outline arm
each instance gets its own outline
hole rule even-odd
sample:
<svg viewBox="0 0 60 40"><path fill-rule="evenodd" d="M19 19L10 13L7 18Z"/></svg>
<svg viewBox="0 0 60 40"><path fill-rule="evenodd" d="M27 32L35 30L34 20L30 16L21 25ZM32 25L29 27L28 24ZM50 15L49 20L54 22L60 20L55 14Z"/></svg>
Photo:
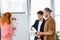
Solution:
<svg viewBox="0 0 60 40"><path fill-rule="evenodd" d="M35 29L37 20L36 20L32 27L31 28L31 29L34 34L33 34L35 37L35 33L38 31Z"/></svg>
<svg viewBox="0 0 60 40"><path fill-rule="evenodd" d="M33 27L35 27L37 20L36 20L32 26Z"/></svg>
<svg viewBox="0 0 60 40"><path fill-rule="evenodd" d="M11 25L7 25L6 37L5 35L6 39L7 37L11 37L13 34L13 30Z"/></svg>
<svg viewBox="0 0 60 40"><path fill-rule="evenodd" d="M34 29L37 21L37 19L33 25L32 24L31 30Z"/></svg>
<svg viewBox="0 0 60 40"><path fill-rule="evenodd" d="M49 24L48 30L49 28L48 32L45 32L44 35L53 35L55 32L55 22L52 18L52 20L50 20L48 26Z"/></svg>
<svg viewBox="0 0 60 40"><path fill-rule="evenodd" d="M8 35L12 36L14 31L12 27L13 26L9 26L9 31Z"/></svg>

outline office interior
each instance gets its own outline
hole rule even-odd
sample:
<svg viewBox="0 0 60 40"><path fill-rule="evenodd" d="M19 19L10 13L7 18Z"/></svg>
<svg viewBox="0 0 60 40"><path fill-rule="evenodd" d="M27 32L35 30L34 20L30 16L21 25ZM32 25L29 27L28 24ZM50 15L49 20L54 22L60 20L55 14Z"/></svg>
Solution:
<svg viewBox="0 0 60 40"><path fill-rule="evenodd" d="M52 16L55 20L56 24L56 33L58 36L60 40L60 7L59 3L60 5L60 0L0 0L0 18L4 12L11 12L12 13L12 17L14 17L18 20L15 20L14 24L16 27L17 28L15 32L12 40L33 40L34 37L30 34L30 28L34 23L37 18L37 14L36 16L37 11L42 10L47 7L51 9L52 11Z"/></svg>

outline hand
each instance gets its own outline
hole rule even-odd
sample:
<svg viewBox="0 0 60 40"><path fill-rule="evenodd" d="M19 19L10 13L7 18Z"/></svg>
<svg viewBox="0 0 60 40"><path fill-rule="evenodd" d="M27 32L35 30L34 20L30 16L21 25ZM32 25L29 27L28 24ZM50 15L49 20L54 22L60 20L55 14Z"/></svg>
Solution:
<svg viewBox="0 0 60 40"><path fill-rule="evenodd" d="M34 34L35 37L38 37L37 34Z"/></svg>
<svg viewBox="0 0 60 40"><path fill-rule="evenodd" d="M37 32L37 36L42 36L42 32Z"/></svg>
<svg viewBox="0 0 60 40"><path fill-rule="evenodd" d="M38 35L36 36L40 36L40 32L35 33Z"/></svg>
<svg viewBox="0 0 60 40"><path fill-rule="evenodd" d="M16 20L16 18L12 18L12 20Z"/></svg>
<svg viewBox="0 0 60 40"><path fill-rule="evenodd" d="M13 29L15 32L16 28L16 27L14 27Z"/></svg>

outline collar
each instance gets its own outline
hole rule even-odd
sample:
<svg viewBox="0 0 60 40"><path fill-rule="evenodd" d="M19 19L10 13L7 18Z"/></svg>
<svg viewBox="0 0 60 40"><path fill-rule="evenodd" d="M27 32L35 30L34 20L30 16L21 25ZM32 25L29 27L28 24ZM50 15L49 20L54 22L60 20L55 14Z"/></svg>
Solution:
<svg viewBox="0 0 60 40"><path fill-rule="evenodd" d="M50 15L46 20L46 21L52 17Z"/></svg>

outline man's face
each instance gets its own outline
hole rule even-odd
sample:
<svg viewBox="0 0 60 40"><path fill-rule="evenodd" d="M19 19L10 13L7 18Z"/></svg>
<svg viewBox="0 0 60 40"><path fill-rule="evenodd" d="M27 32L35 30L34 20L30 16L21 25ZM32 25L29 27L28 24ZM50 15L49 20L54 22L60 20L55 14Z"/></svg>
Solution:
<svg viewBox="0 0 60 40"><path fill-rule="evenodd" d="M49 13L48 12L44 10L44 16L47 17Z"/></svg>
<svg viewBox="0 0 60 40"><path fill-rule="evenodd" d="M43 15L37 14L38 19L41 20L43 19Z"/></svg>

